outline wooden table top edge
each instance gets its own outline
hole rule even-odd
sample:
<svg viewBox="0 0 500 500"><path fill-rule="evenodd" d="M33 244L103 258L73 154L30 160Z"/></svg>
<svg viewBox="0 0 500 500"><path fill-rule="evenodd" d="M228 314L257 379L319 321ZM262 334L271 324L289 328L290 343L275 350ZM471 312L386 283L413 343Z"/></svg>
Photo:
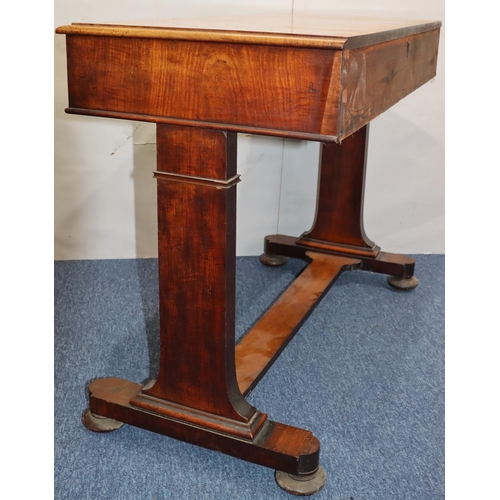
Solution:
<svg viewBox="0 0 500 500"><path fill-rule="evenodd" d="M77 23L61 26L56 29L56 34L118 37L133 38L146 38L209 42L250 44L257 45L271 45L276 46L342 50L353 49L384 42L437 29L443 24L439 21L427 21L419 24L419 21L414 21L418 24L388 30L351 36L322 35L310 34L249 31L196 28L150 26L110 24L99 24Z"/></svg>
<svg viewBox="0 0 500 500"><path fill-rule="evenodd" d="M292 139L321 142L326 143L340 142L339 136L301 131L284 130L277 128L269 128L220 122L214 122L203 120L194 120L172 117L134 113L103 110L96 109L67 107L64 111L68 114L82 115L148 122L158 124L162 123L180 126L195 127L247 134L280 137Z"/></svg>

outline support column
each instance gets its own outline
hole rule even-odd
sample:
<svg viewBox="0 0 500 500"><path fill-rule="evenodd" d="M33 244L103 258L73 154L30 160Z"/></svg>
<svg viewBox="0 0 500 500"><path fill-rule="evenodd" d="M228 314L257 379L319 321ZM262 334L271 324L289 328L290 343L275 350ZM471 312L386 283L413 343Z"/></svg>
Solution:
<svg viewBox="0 0 500 500"><path fill-rule="evenodd" d="M265 237L264 252L260 259L265 265L283 265L289 257L304 258L308 250L361 259L361 269L390 275L387 282L393 287L402 290L409 290L417 287L418 281L414 276L415 259L404 255L382 252L378 246L368 238L364 230L363 215L365 180L369 130L368 124L339 143L322 144L320 154L320 173L315 221L311 230L304 233L298 238L281 235L273 235Z"/></svg>
<svg viewBox="0 0 500 500"><path fill-rule="evenodd" d="M159 373L155 384L142 392L132 403L137 406L174 416L182 412L187 420L200 424L203 414L207 419L206 425L237 432L251 438L266 418L245 401L237 385L234 356L235 307L236 187L239 177L236 172L237 134L218 131L158 124L157 129L157 170L155 174L158 184L159 303L161 348Z"/></svg>
<svg viewBox="0 0 500 500"><path fill-rule="evenodd" d="M157 378L146 386L115 378L96 379L89 384L90 404L83 417L83 424L92 431L107 432L117 429L125 423L221 452L298 477L301 487L311 492L318 490L325 482L324 472L319 465L320 442L309 431L272 421L246 401L237 383L235 357L236 184L239 178L236 172L236 134L206 129L164 125L157 125L157 138L158 225L159 243L160 368Z"/></svg>
<svg viewBox="0 0 500 500"><path fill-rule="evenodd" d="M376 257L381 249L366 236L363 225L363 208L367 150L368 144L368 124L340 143L322 144L320 152L320 176L315 220L312 229L304 234L299 238L298 243L316 248L323 248L348 254L358 256Z"/></svg>

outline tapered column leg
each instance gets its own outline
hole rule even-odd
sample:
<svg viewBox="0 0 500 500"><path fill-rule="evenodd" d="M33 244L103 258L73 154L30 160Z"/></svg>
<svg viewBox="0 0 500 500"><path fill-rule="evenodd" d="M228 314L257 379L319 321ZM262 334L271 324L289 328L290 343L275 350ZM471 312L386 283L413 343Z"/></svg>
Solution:
<svg viewBox="0 0 500 500"><path fill-rule="evenodd" d="M246 401L237 383L235 356L236 185L239 179L236 170L236 134L213 130L163 125L157 125L157 165L158 201L160 352L160 365L157 378L145 386L115 378L98 379L89 384L90 408L87 420L93 422L126 423L218 451L306 479L319 468L319 442L309 431L273 422Z"/></svg>
<svg viewBox="0 0 500 500"><path fill-rule="evenodd" d="M366 164L366 155L368 143L368 124L340 143L322 144L320 155L320 177L315 220L312 229L304 234L299 238L298 243L313 247L319 247L348 254L373 258L377 256L380 250L366 235L363 226L363 207Z"/></svg>
<svg viewBox="0 0 500 500"><path fill-rule="evenodd" d="M235 381L234 351L235 293L235 251L236 185L238 178L236 171L236 134L214 131L158 125L157 143L158 147L156 176L158 184L159 302L161 347L159 373L155 384L141 394L134 403L146 409L160 400L235 421L242 425L248 425L252 419L263 420L240 394Z"/></svg>
<svg viewBox="0 0 500 500"><path fill-rule="evenodd" d="M378 246L366 236L363 224L363 209L369 125L367 125L339 143L321 144L319 185L315 220L311 229L292 241L283 236L277 235L265 237L265 254L273 254L281 256L301 257L309 250L353 257L361 259L363 269L390 275L389 282L394 288L408 290L417 286L418 282L414 276L414 260L407 256L382 252Z"/></svg>

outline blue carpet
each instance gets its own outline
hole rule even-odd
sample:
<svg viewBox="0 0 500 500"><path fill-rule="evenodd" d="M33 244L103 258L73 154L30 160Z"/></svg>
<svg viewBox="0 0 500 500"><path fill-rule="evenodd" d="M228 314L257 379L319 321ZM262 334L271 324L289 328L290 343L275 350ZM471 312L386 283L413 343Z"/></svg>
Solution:
<svg viewBox="0 0 500 500"><path fill-rule="evenodd" d="M391 290L383 276L359 271L344 273L335 284L248 399L273 420L311 430L321 443L321 463L329 476L324 490L312 498L342 500L444 500L444 255L416 255L419 288L407 294ZM157 262L153 259L135 260L77 261L55 261L55 499L76 500L249 499L294 499L276 485L272 470L129 426L109 434L97 434L87 431L79 422L87 403L86 384L96 377L115 376L141 383L155 374L158 365ZM303 268L303 262L294 259L281 268L264 268L254 256L237 258L237 337L242 336Z"/></svg>

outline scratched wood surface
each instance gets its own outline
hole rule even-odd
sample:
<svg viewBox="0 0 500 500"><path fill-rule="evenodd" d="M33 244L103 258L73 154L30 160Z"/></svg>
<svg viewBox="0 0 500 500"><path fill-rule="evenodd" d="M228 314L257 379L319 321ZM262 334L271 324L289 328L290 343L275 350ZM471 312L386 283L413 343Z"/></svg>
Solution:
<svg viewBox="0 0 500 500"><path fill-rule="evenodd" d="M438 52L439 30L432 31L357 49L343 51L343 81L341 95L340 137L345 137L366 124L435 76Z"/></svg>

